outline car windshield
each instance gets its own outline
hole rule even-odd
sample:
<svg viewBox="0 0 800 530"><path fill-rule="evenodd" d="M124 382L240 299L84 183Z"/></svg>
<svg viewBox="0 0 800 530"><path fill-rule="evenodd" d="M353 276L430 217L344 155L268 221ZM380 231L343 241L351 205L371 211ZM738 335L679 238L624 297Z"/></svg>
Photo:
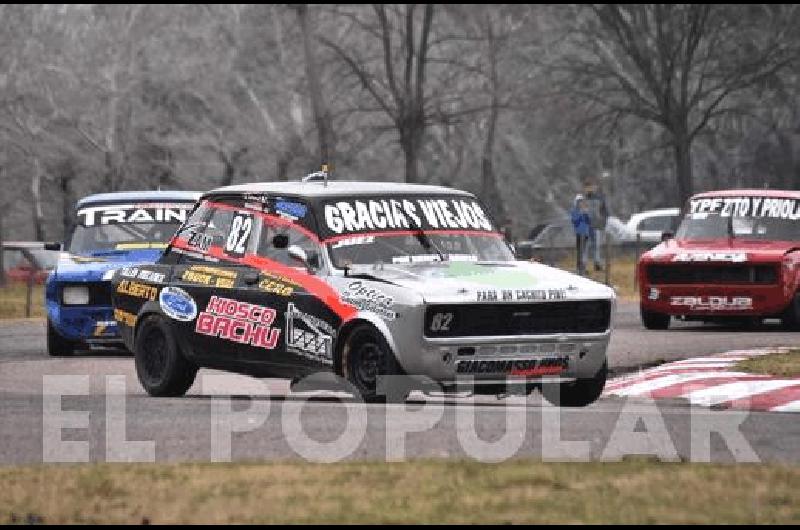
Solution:
<svg viewBox="0 0 800 530"><path fill-rule="evenodd" d="M188 203L182 204L159 204L115 205L87 208L77 211L81 222L77 224L71 236L68 251L74 254L94 254L100 252L155 248L162 250L184 221L193 205Z"/></svg>
<svg viewBox="0 0 800 530"><path fill-rule="evenodd" d="M791 241L800 241L800 203L797 199L766 197L724 197L696 199L692 200L675 236L683 240L707 240L731 237L741 239Z"/></svg>
<svg viewBox="0 0 800 530"><path fill-rule="evenodd" d="M454 261L511 261L515 259L512 253L499 234L487 234L475 235L450 233L444 234L426 232L420 237L411 234L405 235L379 235L355 236L327 244L334 267L341 268L347 264L356 265L368 265L380 263L415 263L447 260Z"/></svg>
<svg viewBox="0 0 800 530"><path fill-rule="evenodd" d="M362 197L331 201L323 204L319 215L322 240L326 245L334 267L341 268L351 265L364 265L429 262L446 260L457 261L513 261L515 257L480 204L473 197L465 195L441 196L408 196Z"/></svg>

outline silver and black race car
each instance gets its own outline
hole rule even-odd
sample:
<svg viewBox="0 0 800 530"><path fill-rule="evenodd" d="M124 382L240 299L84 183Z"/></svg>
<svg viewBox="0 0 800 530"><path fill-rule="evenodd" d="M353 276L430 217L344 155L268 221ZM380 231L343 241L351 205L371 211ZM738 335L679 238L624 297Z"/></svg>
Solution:
<svg viewBox="0 0 800 530"><path fill-rule="evenodd" d="M597 400L604 386L607 368L606 358L615 296L611 288L564 271L534 263L517 261L482 204L472 194L444 187L389 183L324 181L263 183L229 186L205 193L156 264L117 269L113 281L114 313L127 346L134 351L138 376L146 391L153 396L182 396L190 387L200 366L258 376L299 379L322 370L339 375L367 401L404 397L413 386L387 389L380 381L433 381L442 391L470 389L480 393L501 393L509 381L529 391L538 386L549 401L579 407Z"/></svg>

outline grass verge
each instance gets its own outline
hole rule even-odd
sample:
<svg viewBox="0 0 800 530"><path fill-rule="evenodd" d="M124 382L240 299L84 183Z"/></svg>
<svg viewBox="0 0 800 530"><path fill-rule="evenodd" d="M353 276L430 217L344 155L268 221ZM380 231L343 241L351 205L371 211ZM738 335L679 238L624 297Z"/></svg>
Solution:
<svg viewBox="0 0 800 530"><path fill-rule="evenodd" d="M545 463L529 460L514 460L499 464L483 464L470 461L416 461L404 463L346 463L323 465L306 463L230 464L99 464L0 468L0 479L4 492L0 522L30 521L50 523L322 523L604 523L800 523L800 503L796 502L800 483L800 468L771 465L666 464L639 459L617 463Z"/></svg>
<svg viewBox="0 0 800 530"><path fill-rule="evenodd" d="M741 361L735 366L734 370L744 371L756 374L773 375L773 376L790 378L795 377L800 377L800 349L794 349L786 352L775 353L754 357Z"/></svg>
<svg viewBox="0 0 800 530"><path fill-rule="evenodd" d="M5 286L0 288L0 319L21 318L26 318L26 307L27 285L22 282L10 282ZM31 312L30 317L35 317L39 318L45 316L44 303L44 287L41 285L34 285L31 295Z"/></svg>
<svg viewBox="0 0 800 530"><path fill-rule="evenodd" d="M638 301L639 294L635 282L635 273L638 260L634 256L616 258L611 260L609 279L610 286L614 288L619 298L628 301ZM595 271L593 263L589 262L587 277L592 279L601 283L605 283L606 279L606 275L605 271ZM555 266L570 272L575 272L575 266L574 257L561 260Z"/></svg>

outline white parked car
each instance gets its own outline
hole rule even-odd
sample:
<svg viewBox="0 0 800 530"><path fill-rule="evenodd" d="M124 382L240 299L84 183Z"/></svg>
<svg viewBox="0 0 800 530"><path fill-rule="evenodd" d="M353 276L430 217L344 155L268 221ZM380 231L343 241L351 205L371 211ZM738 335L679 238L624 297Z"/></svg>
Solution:
<svg viewBox="0 0 800 530"><path fill-rule="evenodd" d="M680 214L680 208L664 208L662 209L650 210L633 214L627 223L627 231L630 237L635 240L638 233L642 242L648 242L657 243L661 241L662 234L665 232L673 232L679 220Z"/></svg>

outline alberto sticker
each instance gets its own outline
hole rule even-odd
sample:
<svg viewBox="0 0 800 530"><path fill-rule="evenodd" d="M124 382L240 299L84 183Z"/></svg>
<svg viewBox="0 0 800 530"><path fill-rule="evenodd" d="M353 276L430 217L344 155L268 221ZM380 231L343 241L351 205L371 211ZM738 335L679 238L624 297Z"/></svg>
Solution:
<svg viewBox="0 0 800 530"><path fill-rule="evenodd" d="M176 320L183 321L193 321L197 314L197 307L195 302L191 296L185 291L176 287L168 286L163 288L159 296L159 302L162 309L168 316Z"/></svg>

